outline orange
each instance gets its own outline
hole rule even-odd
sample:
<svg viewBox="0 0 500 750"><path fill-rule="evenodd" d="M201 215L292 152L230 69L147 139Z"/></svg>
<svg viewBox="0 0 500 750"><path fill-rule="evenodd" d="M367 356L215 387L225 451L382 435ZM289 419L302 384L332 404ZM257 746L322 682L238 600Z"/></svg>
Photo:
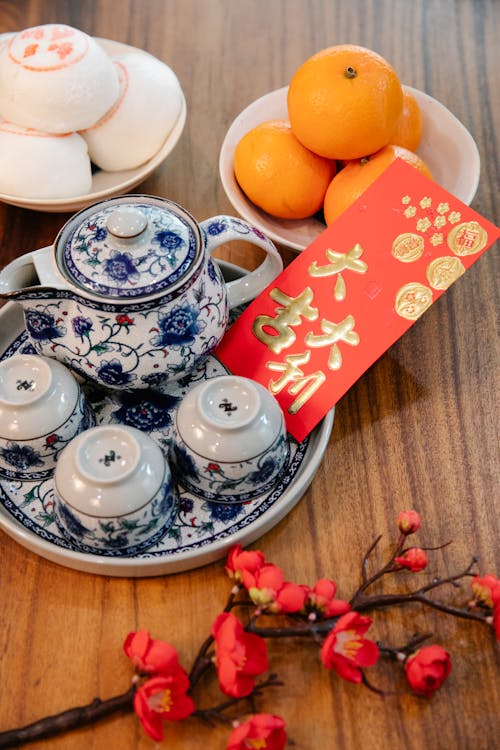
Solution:
<svg viewBox="0 0 500 750"><path fill-rule="evenodd" d="M329 160L312 153L299 142L292 132L289 122L282 120L274 120L265 122L257 126L243 136L236 146L234 157L234 172L240 187L250 200L265 211L274 216L287 219L297 219L309 217L321 209L326 190L335 172L335 164Z"/></svg>
<svg viewBox="0 0 500 750"><path fill-rule="evenodd" d="M391 144L401 146L411 151L416 151L421 139L422 131L422 116L420 108L413 94L403 85L403 108L390 139Z"/></svg>
<svg viewBox="0 0 500 750"><path fill-rule="evenodd" d="M377 151L390 142L390 138L401 112L403 99L402 88L396 72L388 62L374 51L354 45L339 45L322 50L311 57L298 68L291 80L287 100L289 117L294 134L307 148L322 156L339 160L359 158Z"/></svg>
<svg viewBox="0 0 500 750"><path fill-rule="evenodd" d="M388 145L371 156L349 162L333 179L325 195L324 206L325 220L328 226L357 199L397 157L401 158L413 166L428 177L432 178L430 171L421 158L408 150L398 146Z"/></svg>

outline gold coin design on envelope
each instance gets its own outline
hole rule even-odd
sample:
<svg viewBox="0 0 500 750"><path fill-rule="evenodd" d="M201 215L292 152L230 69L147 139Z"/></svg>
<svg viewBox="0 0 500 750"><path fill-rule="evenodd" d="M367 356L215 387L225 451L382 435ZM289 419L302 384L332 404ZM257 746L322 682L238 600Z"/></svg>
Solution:
<svg viewBox="0 0 500 750"><path fill-rule="evenodd" d="M449 233L447 239L447 244L454 253L459 256L474 254L480 251L486 246L488 239L488 234L480 225L477 221L470 221L457 224Z"/></svg>
<svg viewBox="0 0 500 750"><path fill-rule="evenodd" d="M426 270L426 276L431 286L437 290L446 290L457 279L465 272L465 268L458 257L444 256L435 259L429 264Z"/></svg>
<svg viewBox="0 0 500 750"><path fill-rule="evenodd" d="M432 291L426 286L418 282L410 282L399 289L396 295L395 305L395 309L398 315L409 320L415 320L432 305Z"/></svg>
<svg viewBox="0 0 500 750"><path fill-rule="evenodd" d="M403 233L396 237L392 245L392 255L397 259L402 262L408 263L413 262L419 259L423 253L424 249L424 240L422 236L412 233Z"/></svg>

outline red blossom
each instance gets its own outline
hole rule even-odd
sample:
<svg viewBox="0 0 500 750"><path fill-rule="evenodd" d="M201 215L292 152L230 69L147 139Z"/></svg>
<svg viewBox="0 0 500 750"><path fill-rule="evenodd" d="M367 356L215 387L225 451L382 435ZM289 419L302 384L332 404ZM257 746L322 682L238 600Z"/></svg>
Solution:
<svg viewBox="0 0 500 750"><path fill-rule="evenodd" d="M215 640L216 664L220 688L224 693L233 697L241 697L251 694L255 683L254 677L266 671L268 667L267 647L263 638L254 634L249 634L245 632L241 623L232 613L222 613L216 619L212 627L212 634Z"/></svg>
<svg viewBox="0 0 500 750"><path fill-rule="evenodd" d="M395 563L402 568L406 568L415 573L424 570L428 563L428 557L426 552L420 548L415 547L409 549L401 556L395 558Z"/></svg>
<svg viewBox="0 0 500 750"><path fill-rule="evenodd" d="M129 326L134 324L134 320L131 318L126 314L118 314L117 316L116 314L116 319L117 323L121 326Z"/></svg>
<svg viewBox="0 0 500 750"><path fill-rule="evenodd" d="M242 581L248 591L250 597L255 604L273 613L287 613L298 612L304 607L308 593L308 588L291 582L285 582L283 572L278 566L268 563L253 572L247 569L242 571Z"/></svg>
<svg viewBox="0 0 500 750"><path fill-rule="evenodd" d="M226 750L245 750L262 748L264 750L283 750L287 742L287 736L285 730L285 723L283 719L275 715L262 713L252 716L246 721L238 725L230 735Z"/></svg>
<svg viewBox="0 0 500 750"><path fill-rule="evenodd" d="M189 716L195 709L194 701L187 695L190 684L187 676L183 669L179 667L175 674L164 676L159 676L151 678L138 688L134 696L134 709L141 722L146 733L154 740L159 741L163 740L163 721L179 721Z"/></svg>
<svg viewBox="0 0 500 750"><path fill-rule="evenodd" d="M487 574L481 578L479 575L475 576L471 582L471 586L475 599L484 606L492 608L494 606L493 597L493 593L496 588L500 591L500 582L493 574Z"/></svg>
<svg viewBox="0 0 500 750"><path fill-rule="evenodd" d="M54 433L46 437L45 447L47 448L54 444L58 439L58 435Z"/></svg>
<svg viewBox="0 0 500 750"><path fill-rule="evenodd" d="M418 694L424 696L430 696L439 688L442 683L451 672L451 664L450 655L441 647L437 645L432 645L423 647L410 656L406 661L405 666L406 677L413 691Z"/></svg>
<svg viewBox="0 0 500 750"><path fill-rule="evenodd" d="M240 582L242 581L242 574L244 570L248 570L252 574L261 568L265 563L265 559L264 554L260 551L244 551L238 543L229 552L226 565L226 571L230 577Z"/></svg>
<svg viewBox="0 0 500 750"><path fill-rule="evenodd" d="M147 630L143 630L136 632L132 632L128 634L124 642L123 647L125 653L132 661L140 673L168 675L176 673L179 668L178 656L174 647L167 643L160 640L156 640L151 638Z"/></svg>
<svg viewBox="0 0 500 750"><path fill-rule="evenodd" d="M215 472L220 472L220 465L215 463L210 463L205 467L205 471L210 473Z"/></svg>
<svg viewBox="0 0 500 750"><path fill-rule="evenodd" d="M371 618L359 615L359 613L352 611L341 617L323 643L321 650L321 659L326 668L335 670L338 675L344 679L359 684L362 680L361 667L371 666L377 662L379 654L378 646L372 641L363 637L372 622Z"/></svg>
<svg viewBox="0 0 500 750"><path fill-rule="evenodd" d="M407 535L413 534L419 529L421 524L421 520L420 516L415 510L410 510L401 512L398 517L398 527L402 534Z"/></svg>
<svg viewBox="0 0 500 750"><path fill-rule="evenodd" d="M326 578L322 578L317 581L312 590L309 590L306 605L306 610L312 610L319 613L325 617L333 617L345 614L350 610L350 604L340 599L335 599L336 589L336 583L331 580Z"/></svg>

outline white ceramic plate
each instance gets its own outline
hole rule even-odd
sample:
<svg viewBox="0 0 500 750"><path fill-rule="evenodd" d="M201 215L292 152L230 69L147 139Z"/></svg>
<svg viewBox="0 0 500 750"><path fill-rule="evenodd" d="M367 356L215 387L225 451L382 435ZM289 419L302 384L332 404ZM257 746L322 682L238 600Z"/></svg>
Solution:
<svg viewBox="0 0 500 750"><path fill-rule="evenodd" d="M182 105L178 118L164 143L158 152L149 160L137 168L125 171L109 172L98 170L93 174L91 191L86 194L72 198L48 199L27 198L0 193L0 201L16 206L44 212L74 212L94 203L116 195L125 193L144 181L169 155L177 143L184 129L187 111L185 98L182 93ZM137 48L111 40L97 39L103 48L109 55L118 56L132 51L146 55L150 54Z"/></svg>
<svg viewBox="0 0 500 750"><path fill-rule="evenodd" d="M279 522L301 499L317 471L327 445L333 424L333 409L302 444L291 441L291 460L278 485L267 492L242 504L230 505L205 501L187 492L180 492L179 510L172 528L164 538L143 552L140 548L127 555L116 552L97 553L85 548L76 550L65 540L55 524L53 516L53 479L27 482L0 480L0 529L31 551L55 563L82 571L112 576L143 577L175 573L204 565L226 556L230 547L236 543L246 546L259 538ZM213 357L209 357L204 365L186 382L169 389L168 393L154 395L149 391L121 393L89 389L86 395L94 407L98 423L118 422L138 427L147 432L165 448L170 438L172 404L169 399L181 397L190 386L202 379L223 374L226 369ZM0 360L17 352L32 351L26 335L21 307L15 303L8 303L0 312ZM241 274L241 269L219 260L226 280Z"/></svg>
<svg viewBox="0 0 500 750"><path fill-rule="evenodd" d="M274 241L298 251L303 250L325 230L326 225L314 217L300 220L285 220L273 217L261 210L246 197L235 179L233 167L234 152L237 144L243 135L261 122L274 119L289 119L286 102L288 86L271 92L255 101L239 114L230 127L222 144L219 161L220 177L227 196L235 210L245 219L257 227ZM474 139L458 119L442 104L428 95L414 88L407 87L415 97L422 111L423 125L422 139L417 152L427 164L436 182L467 205L471 203L478 186L480 170L480 158Z"/></svg>

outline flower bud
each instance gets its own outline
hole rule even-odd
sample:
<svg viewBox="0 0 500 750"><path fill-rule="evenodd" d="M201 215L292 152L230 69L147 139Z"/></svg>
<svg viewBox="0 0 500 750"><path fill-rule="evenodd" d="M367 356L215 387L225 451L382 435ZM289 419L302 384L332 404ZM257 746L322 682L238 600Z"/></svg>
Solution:
<svg viewBox="0 0 500 750"><path fill-rule="evenodd" d="M441 647L437 645L433 645L423 647L410 656L407 660L405 666L405 671L407 679L414 692L420 695L429 697L437 690L449 674L451 670L451 662L449 654Z"/></svg>
<svg viewBox="0 0 500 750"><path fill-rule="evenodd" d="M421 520L420 516L415 510L410 510L401 512L398 517L398 527L402 534L407 535L413 534L419 529L421 524Z"/></svg>
<svg viewBox="0 0 500 750"><path fill-rule="evenodd" d="M415 547L409 549L401 556L395 558L395 563L401 567L406 568L412 572L419 572L424 569L425 569L428 563L428 557L425 551L420 548Z"/></svg>

